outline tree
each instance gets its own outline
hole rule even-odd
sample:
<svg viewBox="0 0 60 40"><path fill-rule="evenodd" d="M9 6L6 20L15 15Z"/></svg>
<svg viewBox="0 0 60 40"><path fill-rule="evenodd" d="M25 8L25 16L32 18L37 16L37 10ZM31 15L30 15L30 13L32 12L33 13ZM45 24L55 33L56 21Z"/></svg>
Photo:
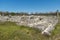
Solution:
<svg viewBox="0 0 60 40"><path fill-rule="evenodd" d="M17 14L13 12L9 13L13 16Z"/></svg>

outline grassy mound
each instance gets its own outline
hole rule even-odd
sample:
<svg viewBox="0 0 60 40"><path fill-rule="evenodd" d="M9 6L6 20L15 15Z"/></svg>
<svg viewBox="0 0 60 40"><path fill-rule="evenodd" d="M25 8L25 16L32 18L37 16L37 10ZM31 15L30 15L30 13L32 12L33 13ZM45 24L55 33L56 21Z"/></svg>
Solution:
<svg viewBox="0 0 60 40"><path fill-rule="evenodd" d="M33 28L31 28L23 26L19 26L12 22L3 22L5 23L1 22L0 23L0 40L52 40L59 39L56 37L60 37L59 34L60 36L60 31L59 33L60 27L59 28L60 24L56 25L56 29L54 30L53 31L51 36L49 37L42 35L41 34L40 30Z"/></svg>

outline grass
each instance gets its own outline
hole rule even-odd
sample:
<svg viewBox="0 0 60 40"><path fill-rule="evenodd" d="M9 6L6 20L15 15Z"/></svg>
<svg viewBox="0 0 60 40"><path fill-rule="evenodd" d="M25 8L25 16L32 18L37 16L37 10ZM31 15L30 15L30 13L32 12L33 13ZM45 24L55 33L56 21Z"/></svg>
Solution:
<svg viewBox="0 0 60 40"><path fill-rule="evenodd" d="M25 26L19 26L17 25L13 22L0 22L0 40L52 40L59 39L56 37L60 37L59 34L60 36L60 30L59 32L60 28L60 24L58 24L56 25L56 29L52 31L52 35L49 37L45 36L41 34L40 30L34 28L30 28Z"/></svg>
<svg viewBox="0 0 60 40"><path fill-rule="evenodd" d="M60 24L59 22L56 26L56 28L52 31L53 39L58 40L60 40Z"/></svg>

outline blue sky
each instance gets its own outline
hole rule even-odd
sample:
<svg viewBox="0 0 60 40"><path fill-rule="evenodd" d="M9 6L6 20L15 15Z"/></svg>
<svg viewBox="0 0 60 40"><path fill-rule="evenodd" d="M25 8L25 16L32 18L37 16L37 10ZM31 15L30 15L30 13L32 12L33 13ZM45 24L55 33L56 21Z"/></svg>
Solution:
<svg viewBox="0 0 60 40"><path fill-rule="evenodd" d="M60 10L60 0L0 0L0 11L4 11L15 12L47 12L56 11L57 9Z"/></svg>

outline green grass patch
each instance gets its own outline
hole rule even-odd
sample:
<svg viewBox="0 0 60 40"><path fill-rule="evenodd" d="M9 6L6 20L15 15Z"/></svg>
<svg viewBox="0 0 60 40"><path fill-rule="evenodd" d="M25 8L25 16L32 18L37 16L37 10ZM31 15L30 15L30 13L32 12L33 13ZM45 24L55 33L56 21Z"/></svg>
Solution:
<svg viewBox="0 0 60 40"><path fill-rule="evenodd" d="M0 40L51 40L49 39L53 40L53 37L58 34L60 34L59 29L60 31L60 26L59 28L60 24L56 25L56 29L51 33L54 34L52 37L47 37L41 34L40 30L39 30L35 28L31 28L27 26L21 26L17 25L13 22L0 22Z"/></svg>

